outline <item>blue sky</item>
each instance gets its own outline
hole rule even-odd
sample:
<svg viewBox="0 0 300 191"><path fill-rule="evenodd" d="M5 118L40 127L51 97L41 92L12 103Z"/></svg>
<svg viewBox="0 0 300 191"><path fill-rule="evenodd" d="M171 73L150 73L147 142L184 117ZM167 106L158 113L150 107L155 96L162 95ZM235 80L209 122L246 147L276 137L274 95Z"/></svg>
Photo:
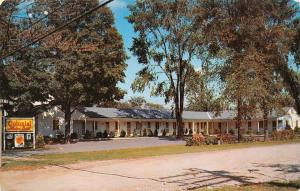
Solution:
<svg viewBox="0 0 300 191"><path fill-rule="evenodd" d="M150 90L146 88L145 92L141 93L133 93L131 89L131 84L133 81L135 77L136 72L138 72L141 67L138 63L137 59L132 54L129 50L131 46L132 40L132 36L133 38L135 34L132 26L127 20L125 17L129 15L129 11L127 7L128 4L130 4L134 3L134 0L114 0L109 6L112 10L114 14L116 27L122 36L126 51L129 58L126 62L128 66L127 67L125 74L126 74L125 83L119 84L119 87L126 91L127 91L127 93L124 98L124 100L127 100L131 98L129 97L136 96L144 96L146 100L156 103L160 104L164 104L164 98L160 97L158 97L150 96Z"/></svg>
<svg viewBox="0 0 300 191"><path fill-rule="evenodd" d="M146 100L156 103L164 105L164 98L162 97L158 97L150 96L150 90L146 88L145 92L141 93L133 93L131 89L131 84L133 81L135 77L136 72L138 72L141 67L138 63L137 59L132 54L129 50L130 47L132 42L132 38L135 34L132 26L127 20L125 17L129 15L129 11L127 7L127 5L134 3L134 0L115 0L108 6L112 9L115 19L115 25L119 32L122 36L127 54L129 58L126 62L128 66L125 73L126 75L125 82L121 84L120 82L119 87L127 91L127 93L124 98L124 100L127 100L131 98L129 97L136 96L141 96L145 97ZM300 0L295 0L295 1L300 3Z"/></svg>

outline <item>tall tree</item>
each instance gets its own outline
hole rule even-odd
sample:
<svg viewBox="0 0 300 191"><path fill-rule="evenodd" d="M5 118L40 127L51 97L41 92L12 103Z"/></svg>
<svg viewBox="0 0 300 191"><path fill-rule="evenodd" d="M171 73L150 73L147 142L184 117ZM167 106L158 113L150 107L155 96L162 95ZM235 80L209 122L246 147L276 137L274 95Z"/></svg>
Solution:
<svg viewBox="0 0 300 191"><path fill-rule="evenodd" d="M22 78L16 76L10 81L12 85L21 84L28 88L24 91L20 91L15 97L19 98L23 96L30 95L30 97L27 101L31 103L37 100L41 100L45 105L50 106L56 105L60 106L65 115L65 135L70 134L70 123L72 113L77 106L98 104L105 101L110 101L117 100L123 97L124 92L117 87L117 83L122 82L124 78L125 61L126 57L121 37L114 26L114 19L111 11L106 7L104 7L69 25L59 32L27 49L22 55L16 58L19 62L16 64L18 72L22 74ZM49 13L48 17L27 30L28 34L38 36L54 29L62 25L71 19L95 7L100 3L96 0L84 1L75 0L57 1L35 0L30 10L32 17L31 22L35 23L42 18L45 11ZM44 99L37 99L34 93L40 91L44 93L40 96Z"/></svg>
<svg viewBox="0 0 300 191"><path fill-rule="evenodd" d="M164 96L166 102L172 101L175 106L175 112L178 130L177 134L178 138L183 138L183 133L182 114L184 107L184 101L186 93L186 83L190 74L193 70L192 60L196 54L199 47L201 47L201 36L198 30L200 25L196 24L193 10L197 1L190 1L180 0L176 1L164 0L147 0L143 1L136 1L135 4L129 6L130 14L128 18L129 22L133 24L135 32L139 35L133 39L133 43L131 50L138 58L138 62L144 66L138 73L135 80L132 85L133 91L143 91L147 87L152 87L152 94L157 95Z"/></svg>
<svg viewBox="0 0 300 191"><path fill-rule="evenodd" d="M207 33L210 37L211 41L210 43L216 47L213 51L225 48L228 54L224 61L223 69L221 73L223 79L226 83L225 90L225 94L228 99L235 104L237 112L237 128L240 141L240 128L242 119L246 119L254 115L259 109L263 110L265 122L268 113L276 107L274 96L271 95L274 93L274 73L276 73L276 68L281 65L278 55L286 55L290 33L290 29L284 23L290 20L294 13L294 8L289 1L281 0L283 1L268 0L264 1L254 0L237 0L229 1L211 2L207 3L207 9L212 10L208 17Z"/></svg>

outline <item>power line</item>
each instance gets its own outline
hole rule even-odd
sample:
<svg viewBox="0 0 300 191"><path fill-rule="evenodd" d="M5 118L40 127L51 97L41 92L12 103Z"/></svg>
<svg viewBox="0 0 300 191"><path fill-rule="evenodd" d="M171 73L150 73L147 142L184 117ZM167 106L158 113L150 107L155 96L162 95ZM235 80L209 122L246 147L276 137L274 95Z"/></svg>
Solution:
<svg viewBox="0 0 300 191"><path fill-rule="evenodd" d="M64 28L65 27L78 20L99 9L99 8L103 7L108 4L112 2L114 0L108 0L106 1L94 8L93 8L86 12L80 15L63 25L44 35L29 43L11 52L0 58L0 60L2 60L24 49L25 48L35 44L36 43L57 32Z"/></svg>

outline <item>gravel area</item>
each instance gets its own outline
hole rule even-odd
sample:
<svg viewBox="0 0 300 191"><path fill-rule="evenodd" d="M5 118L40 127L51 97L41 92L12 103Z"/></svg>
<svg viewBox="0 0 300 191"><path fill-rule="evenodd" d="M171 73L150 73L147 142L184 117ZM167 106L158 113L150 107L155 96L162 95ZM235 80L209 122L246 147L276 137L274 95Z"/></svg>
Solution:
<svg viewBox="0 0 300 191"><path fill-rule="evenodd" d="M8 171L0 172L0 183L3 190L15 191L19 190L26 191L77 191L86 190L93 191L106 190L127 191L135 190L139 191L156 190L162 190L167 191L193 189L205 187L216 187L224 185L230 185L269 181L276 180L282 181L296 179L300 178L300 144L287 144L282 145L229 150L210 152L183 154L152 157L138 159L84 162L63 166L50 166L42 169L31 171Z"/></svg>

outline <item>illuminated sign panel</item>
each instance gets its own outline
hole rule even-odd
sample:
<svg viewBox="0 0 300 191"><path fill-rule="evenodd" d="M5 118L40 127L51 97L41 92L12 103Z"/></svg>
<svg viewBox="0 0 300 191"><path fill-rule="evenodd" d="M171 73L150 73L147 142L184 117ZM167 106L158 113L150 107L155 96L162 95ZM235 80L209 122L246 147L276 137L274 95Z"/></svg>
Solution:
<svg viewBox="0 0 300 191"><path fill-rule="evenodd" d="M6 132L33 132L34 128L33 127L33 119L13 119L11 118L6 120Z"/></svg>

